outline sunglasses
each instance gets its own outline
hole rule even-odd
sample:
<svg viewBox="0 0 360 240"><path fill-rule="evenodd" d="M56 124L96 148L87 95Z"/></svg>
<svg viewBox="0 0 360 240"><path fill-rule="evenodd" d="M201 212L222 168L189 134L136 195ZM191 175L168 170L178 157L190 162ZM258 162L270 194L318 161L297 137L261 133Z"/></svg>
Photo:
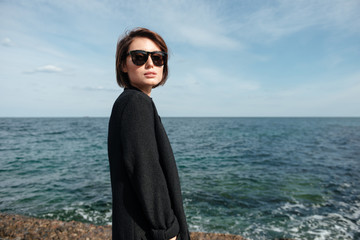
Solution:
<svg viewBox="0 0 360 240"><path fill-rule="evenodd" d="M155 66L162 66L166 63L167 57L167 53L162 51L146 52L148 51L138 50L132 50L134 51L129 51L128 55L130 55L133 63L138 66L141 66L144 65L147 61L150 54L152 61L153 62Z"/></svg>

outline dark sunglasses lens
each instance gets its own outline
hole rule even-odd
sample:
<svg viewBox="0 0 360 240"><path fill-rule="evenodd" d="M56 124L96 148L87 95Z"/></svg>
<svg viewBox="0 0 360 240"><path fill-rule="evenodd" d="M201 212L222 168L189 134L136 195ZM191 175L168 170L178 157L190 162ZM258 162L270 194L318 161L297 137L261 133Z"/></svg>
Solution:
<svg viewBox="0 0 360 240"><path fill-rule="evenodd" d="M164 64L165 60L165 56L163 54L159 53L153 53L151 56L152 60L154 64L154 65L159 66L165 65Z"/></svg>
<svg viewBox="0 0 360 240"><path fill-rule="evenodd" d="M135 65L140 66L146 63L147 59L148 59L148 55L146 53L138 52L131 52L131 56L132 60Z"/></svg>

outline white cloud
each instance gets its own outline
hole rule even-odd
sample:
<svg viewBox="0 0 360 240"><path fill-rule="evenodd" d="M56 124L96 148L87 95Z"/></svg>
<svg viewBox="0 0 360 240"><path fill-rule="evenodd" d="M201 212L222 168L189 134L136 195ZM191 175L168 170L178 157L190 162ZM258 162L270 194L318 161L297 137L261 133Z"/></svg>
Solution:
<svg viewBox="0 0 360 240"><path fill-rule="evenodd" d="M88 91L98 91L115 92L119 92L119 88L112 88L101 86L87 86L85 87L74 87L74 89L76 89Z"/></svg>
<svg viewBox="0 0 360 240"><path fill-rule="evenodd" d="M216 47L222 49L227 49L242 48L239 42L223 34L216 31L212 31L211 29L205 29L200 26L178 26L177 33L182 40L195 46L199 47Z"/></svg>
<svg viewBox="0 0 360 240"><path fill-rule="evenodd" d="M36 69L36 71L41 72L47 72L52 73L60 72L64 71L60 68L53 65L46 65L41 67L40 67Z"/></svg>
<svg viewBox="0 0 360 240"><path fill-rule="evenodd" d="M3 38L1 42L2 45L8 47L10 47L14 45L11 39L9 38Z"/></svg>
<svg viewBox="0 0 360 240"><path fill-rule="evenodd" d="M63 72L63 69L59 67L52 65L45 65L43 66L37 67L36 69L28 71L23 72L26 73L31 74L34 73L59 73Z"/></svg>
<svg viewBox="0 0 360 240"><path fill-rule="evenodd" d="M325 1L295 1L279 0L270 5L265 4L254 12L250 12L241 17L241 20L236 23L232 22L232 27L241 39L247 39L264 42L273 41L283 37L303 30L312 27L318 27L319 29L330 30L337 34L340 32L350 34L354 33L358 34L360 31L360 18L357 16L360 9L360 2L356 0L343 1L339 0Z"/></svg>
<svg viewBox="0 0 360 240"><path fill-rule="evenodd" d="M208 47L222 49L227 49L242 48L241 44L233 37L231 33L226 27L225 19L221 15L219 9L223 8L222 2L194 1L150 1L136 0L128 4L114 7L115 10L114 15L126 14L128 24L136 22L157 31L169 41L180 43L197 47ZM127 13L134 13L130 15Z"/></svg>

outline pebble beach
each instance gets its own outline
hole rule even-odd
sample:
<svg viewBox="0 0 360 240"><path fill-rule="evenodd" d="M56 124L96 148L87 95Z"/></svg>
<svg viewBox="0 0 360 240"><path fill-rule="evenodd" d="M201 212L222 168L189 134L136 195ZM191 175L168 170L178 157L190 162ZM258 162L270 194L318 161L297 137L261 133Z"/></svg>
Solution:
<svg viewBox="0 0 360 240"><path fill-rule="evenodd" d="M100 239L102 240L111 239L111 225L101 226L73 221L68 222L56 220L45 219L41 219L19 215L0 213L0 240L10 239L14 239L18 240L23 239L60 239L64 240L77 239L87 240ZM191 240L247 240L239 235L211 233L191 232Z"/></svg>

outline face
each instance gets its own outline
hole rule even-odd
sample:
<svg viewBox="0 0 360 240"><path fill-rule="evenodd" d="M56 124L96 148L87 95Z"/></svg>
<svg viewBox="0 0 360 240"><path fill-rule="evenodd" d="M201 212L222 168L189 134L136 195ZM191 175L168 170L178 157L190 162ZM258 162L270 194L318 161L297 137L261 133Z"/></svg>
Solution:
<svg viewBox="0 0 360 240"><path fill-rule="evenodd" d="M163 66L155 66L150 56L149 56L147 61L144 65L140 66L135 65L132 61L131 56L127 56L126 63L122 71L128 73L131 85L139 89L145 93L150 95L152 88L160 83L162 79L163 73ZM149 52L157 51L161 51L159 47L151 40L147 38L138 37L133 39L133 40L129 47L129 51L137 50L141 50Z"/></svg>

